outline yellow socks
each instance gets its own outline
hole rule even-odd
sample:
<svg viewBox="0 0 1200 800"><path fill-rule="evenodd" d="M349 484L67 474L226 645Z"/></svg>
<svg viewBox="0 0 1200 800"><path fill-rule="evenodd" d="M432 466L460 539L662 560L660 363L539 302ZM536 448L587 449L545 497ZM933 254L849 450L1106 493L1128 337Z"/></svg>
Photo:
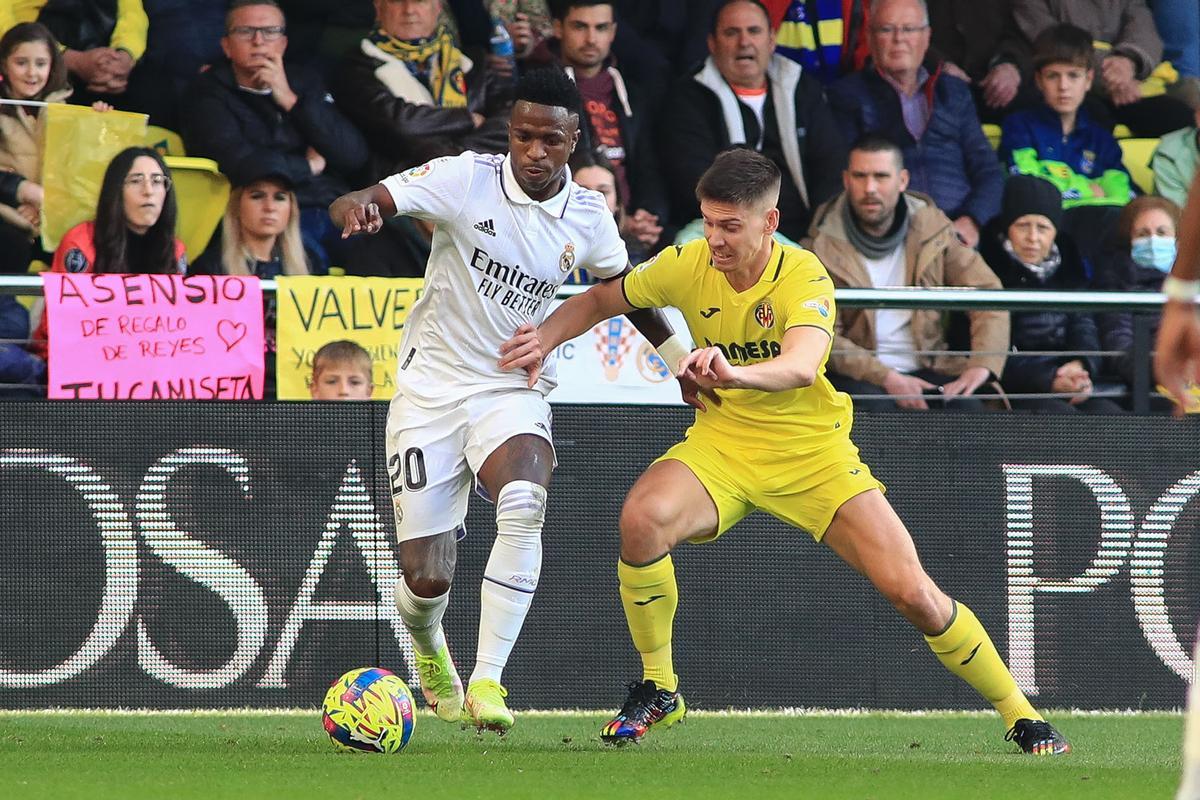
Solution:
<svg viewBox="0 0 1200 800"><path fill-rule="evenodd" d="M946 668L966 681L991 703L1002 716L1006 729L1010 729L1018 719L1042 720L1041 716L1028 701L1003 662L990 638L972 611L965 605L955 602L950 624L941 634L925 637L930 648Z"/></svg>
<svg viewBox="0 0 1200 800"><path fill-rule="evenodd" d="M673 619L678 603L678 593L672 560L669 554L647 565L635 567L619 560L618 571L621 597L632 639L642 658L645 680L653 680L660 689L675 691L679 680L673 671L671 647Z"/></svg>

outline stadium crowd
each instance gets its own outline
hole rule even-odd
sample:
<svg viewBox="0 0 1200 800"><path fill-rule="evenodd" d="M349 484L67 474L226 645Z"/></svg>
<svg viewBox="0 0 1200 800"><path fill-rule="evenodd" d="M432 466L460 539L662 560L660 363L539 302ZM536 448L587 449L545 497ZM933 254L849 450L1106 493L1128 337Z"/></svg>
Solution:
<svg viewBox="0 0 1200 800"><path fill-rule="evenodd" d="M695 182L721 150L746 146L767 155L782 171L779 236L816 252L839 287L950 286L1057 290L1156 291L1172 266L1181 203L1200 160L1200 5L1152 0L616 0L349 0L333 4L292 0L16 0L0 12L0 273L77 272L422 276L432 228L405 216L388 221L382 236L343 239L325 209L339 194L438 157L464 152L505 153L513 78L523 71L557 64L576 82L583 99L583 140L570 164L575 180L604 194L634 261L701 235ZM1023 408L1051 412L1117 413L1128 408L1134 376L1132 314L1046 311L957 313L842 309L830 376L864 408ZM214 159L233 187L226 214L204 253L189 263L175 230L177 199L169 167L153 148L130 148L114 158L105 175L94 219L72 228L54 253L42 252L38 235L44 196L40 127L44 104L63 102L147 113L151 124L179 132L187 155ZM45 379L46 327L38 312L0 293L0 385L35 395Z"/></svg>

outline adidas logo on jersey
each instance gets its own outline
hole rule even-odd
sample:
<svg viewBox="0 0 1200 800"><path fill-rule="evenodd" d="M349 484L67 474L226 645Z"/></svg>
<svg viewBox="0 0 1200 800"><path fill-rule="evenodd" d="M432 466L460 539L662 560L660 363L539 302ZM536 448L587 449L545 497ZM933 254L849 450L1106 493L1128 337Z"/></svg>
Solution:
<svg viewBox="0 0 1200 800"><path fill-rule="evenodd" d="M494 237L496 236L494 225L492 219L487 219L487 220L479 222L474 225L474 229Z"/></svg>

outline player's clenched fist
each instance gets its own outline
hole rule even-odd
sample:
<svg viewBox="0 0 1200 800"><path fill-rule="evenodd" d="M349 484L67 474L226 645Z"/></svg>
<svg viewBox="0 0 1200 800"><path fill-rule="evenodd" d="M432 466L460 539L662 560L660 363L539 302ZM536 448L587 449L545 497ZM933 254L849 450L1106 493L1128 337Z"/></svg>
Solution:
<svg viewBox="0 0 1200 800"><path fill-rule="evenodd" d="M528 386L533 389L538 379L545 354L538 328L530 323L525 323L518 328L514 336L501 345L499 367L504 370L509 371L524 369L529 373Z"/></svg>

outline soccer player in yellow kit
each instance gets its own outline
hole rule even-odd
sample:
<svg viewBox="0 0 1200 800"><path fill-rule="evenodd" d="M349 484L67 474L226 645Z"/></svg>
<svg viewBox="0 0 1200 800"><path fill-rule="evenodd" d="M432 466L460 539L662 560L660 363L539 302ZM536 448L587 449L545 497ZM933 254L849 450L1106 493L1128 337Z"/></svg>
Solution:
<svg viewBox="0 0 1200 800"><path fill-rule="evenodd" d="M698 348L680 360L675 371L701 409L685 438L652 464L631 489L621 514L620 593L633 641L643 660L643 680L633 685L619 714L601 730L602 740L617 743L639 740L653 725L670 726L687 712L671 659L671 635L678 594L670 550L679 543L712 541L757 508L812 534L865 576L918 629L943 665L975 687L1001 714L1009 736L1026 752L1050 756L1069 752L1069 743L1029 704L971 609L943 594L921 567L912 539L850 439L852 408L848 396L836 391L823 374L833 339L835 312L833 285L822 263L808 251L775 243L780 173L774 162L751 150L739 149L720 154L697 185L706 238L666 249L618 281L599 285L568 300L536 329L526 324L502 348L501 367L528 370L535 381L544 355L603 320L639 308L674 306L682 312Z"/></svg>

